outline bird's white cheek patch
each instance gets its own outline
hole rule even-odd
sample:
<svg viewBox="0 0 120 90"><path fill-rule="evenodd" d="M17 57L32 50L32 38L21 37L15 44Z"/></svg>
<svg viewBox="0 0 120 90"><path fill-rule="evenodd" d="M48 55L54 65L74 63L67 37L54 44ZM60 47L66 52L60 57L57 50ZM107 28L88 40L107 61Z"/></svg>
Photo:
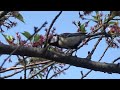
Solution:
<svg viewBox="0 0 120 90"><path fill-rule="evenodd" d="M73 37L65 38L61 38L59 42L60 45L65 45L72 46L80 41L80 37L79 36L77 37Z"/></svg>
<svg viewBox="0 0 120 90"><path fill-rule="evenodd" d="M57 42L57 36L55 36L51 39L51 43L53 43Z"/></svg>

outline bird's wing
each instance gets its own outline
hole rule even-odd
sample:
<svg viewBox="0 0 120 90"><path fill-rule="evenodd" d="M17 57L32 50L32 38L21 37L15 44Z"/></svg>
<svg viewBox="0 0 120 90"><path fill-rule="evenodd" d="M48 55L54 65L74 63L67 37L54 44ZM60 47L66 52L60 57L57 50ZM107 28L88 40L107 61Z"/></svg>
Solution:
<svg viewBox="0 0 120 90"><path fill-rule="evenodd" d="M64 33L60 34L60 36L69 37L77 36L81 35L85 35L87 33Z"/></svg>

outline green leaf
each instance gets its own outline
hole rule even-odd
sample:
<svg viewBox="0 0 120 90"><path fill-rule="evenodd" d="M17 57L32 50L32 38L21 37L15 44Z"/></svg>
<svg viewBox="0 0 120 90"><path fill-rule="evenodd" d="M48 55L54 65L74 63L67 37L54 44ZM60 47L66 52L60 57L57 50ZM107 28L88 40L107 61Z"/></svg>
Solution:
<svg viewBox="0 0 120 90"><path fill-rule="evenodd" d="M2 34L6 40L11 40L9 41L13 40L13 36Z"/></svg>
<svg viewBox="0 0 120 90"><path fill-rule="evenodd" d="M22 33L28 40L29 38L31 39L29 40L31 41L33 39L31 38L30 37L31 37L31 34L29 32L25 31Z"/></svg>
<svg viewBox="0 0 120 90"><path fill-rule="evenodd" d="M40 35L36 34L34 37L34 42L36 42L40 39Z"/></svg>
<svg viewBox="0 0 120 90"><path fill-rule="evenodd" d="M110 25L111 24L115 24L117 22L111 22L113 21L107 23Z"/></svg>
<svg viewBox="0 0 120 90"><path fill-rule="evenodd" d="M80 29L82 33L86 33L85 26L83 23L80 27Z"/></svg>
<svg viewBox="0 0 120 90"><path fill-rule="evenodd" d="M22 15L20 13L14 17L16 18L24 23L25 23Z"/></svg>
<svg viewBox="0 0 120 90"><path fill-rule="evenodd" d="M97 16L91 16L95 19L94 20L98 21L98 20Z"/></svg>
<svg viewBox="0 0 120 90"><path fill-rule="evenodd" d="M7 35L6 35L2 33L3 36L8 43L10 43L8 42L13 40L13 36Z"/></svg>
<svg viewBox="0 0 120 90"><path fill-rule="evenodd" d="M97 16L91 16L94 18L90 20L94 21L92 22L98 23L98 19L99 20Z"/></svg>
<svg viewBox="0 0 120 90"><path fill-rule="evenodd" d="M13 36L7 36L8 41L9 40L13 40Z"/></svg>

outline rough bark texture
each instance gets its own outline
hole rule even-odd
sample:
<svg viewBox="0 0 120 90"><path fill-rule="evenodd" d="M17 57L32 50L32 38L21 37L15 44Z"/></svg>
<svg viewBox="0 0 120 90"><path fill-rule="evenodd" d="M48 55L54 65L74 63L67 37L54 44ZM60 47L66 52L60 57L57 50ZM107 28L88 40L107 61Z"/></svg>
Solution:
<svg viewBox="0 0 120 90"><path fill-rule="evenodd" d="M55 61L57 62L69 64L74 66L79 67L90 69L97 71L105 72L110 73L120 73L120 65L118 64L107 63L101 62L96 62L92 60L89 60L85 58L81 58L73 56L66 56L63 54L59 54L59 53L47 50L46 53L42 53L44 52L44 49L35 48L31 47L23 47L23 46L17 50L13 55L29 56L32 57L40 57ZM16 46L11 46L3 44L0 44L0 54L9 54L14 50L18 47Z"/></svg>

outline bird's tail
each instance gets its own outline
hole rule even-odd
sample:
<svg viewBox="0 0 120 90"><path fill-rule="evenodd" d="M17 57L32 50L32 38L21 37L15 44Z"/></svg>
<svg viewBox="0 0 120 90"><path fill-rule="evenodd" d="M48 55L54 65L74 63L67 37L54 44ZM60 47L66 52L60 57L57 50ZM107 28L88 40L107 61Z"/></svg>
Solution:
<svg viewBox="0 0 120 90"><path fill-rule="evenodd" d="M87 35L87 38L91 37L104 35L106 37L111 37L111 35L107 33L103 32L102 33L90 34Z"/></svg>

